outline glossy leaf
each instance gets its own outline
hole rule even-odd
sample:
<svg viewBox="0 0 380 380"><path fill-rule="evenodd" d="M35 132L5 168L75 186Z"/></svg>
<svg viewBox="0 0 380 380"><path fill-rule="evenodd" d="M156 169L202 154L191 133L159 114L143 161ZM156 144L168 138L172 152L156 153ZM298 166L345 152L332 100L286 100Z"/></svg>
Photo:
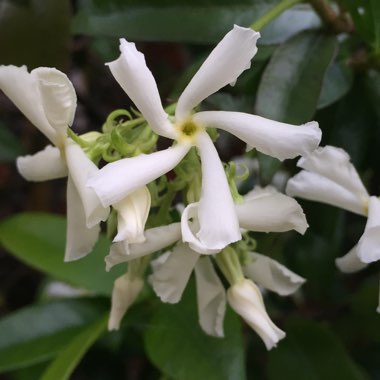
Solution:
<svg viewBox="0 0 380 380"><path fill-rule="evenodd" d="M104 306L89 299L78 299L76 300L65 300L55 301L45 304L27 307L7 316L0 320L0 372L23 367L47 360L54 356L86 326L98 318L104 311Z"/></svg>
<svg viewBox="0 0 380 380"><path fill-rule="evenodd" d="M336 37L316 31L308 31L299 34L284 44L278 47L265 70L258 90L255 108L257 114L274 120L297 124L304 123L312 119L316 109L321 90L323 80L326 70L332 59L336 48Z"/></svg>
<svg viewBox="0 0 380 380"><path fill-rule="evenodd" d="M82 288L104 295L110 295L113 287L113 281L125 271L123 264L108 274L105 270L104 258L109 249L109 241L101 236L92 253L84 258L77 261L65 263L63 259L66 231L65 218L55 215L36 213L25 213L13 216L0 224L0 242L10 253L31 266L56 278Z"/></svg>
<svg viewBox="0 0 380 380"><path fill-rule="evenodd" d="M346 351L339 339L328 326L311 321L303 320L291 320L286 324L285 329L287 336L276 349L269 352L269 359L267 367L268 371L268 378L271 380L289 379L298 380L310 379L311 380L323 380L327 379L342 380L363 380L367 378Z"/></svg>
<svg viewBox="0 0 380 380"><path fill-rule="evenodd" d="M103 318L87 326L87 328L82 331L69 343L49 366L41 378L41 380L67 380L70 376L86 352L106 329L108 316L107 318Z"/></svg>
<svg viewBox="0 0 380 380"><path fill-rule="evenodd" d="M238 317L229 309L224 324L225 338L216 338L208 336L201 330L198 324L193 281L188 288L179 304L171 305L161 303L145 333L145 344L148 355L154 364L164 373L168 376L180 380L206 379L211 380L241 380L245 379L243 344Z"/></svg>

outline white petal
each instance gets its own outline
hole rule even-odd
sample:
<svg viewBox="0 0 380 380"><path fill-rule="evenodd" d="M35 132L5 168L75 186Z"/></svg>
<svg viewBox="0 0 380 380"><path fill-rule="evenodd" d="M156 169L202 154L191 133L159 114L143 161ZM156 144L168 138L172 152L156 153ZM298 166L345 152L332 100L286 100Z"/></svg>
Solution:
<svg viewBox="0 0 380 380"><path fill-rule="evenodd" d="M326 146L324 147L320 147L306 157L301 157L297 164L300 167L309 171L317 173L335 182L354 194L358 197L358 202L366 202L369 196L355 168L350 161L350 157L343 149L331 146Z"/></svg>
<svg viewBox="0 0 380 380"><path fill-rule="evenodd" d="M154 131L160 135L174 139L174 129L168 118L168 116L162 106L156 83L152 74L146 65L145 59L144 55L137 50L134 43L129 43L124 39L120 39L120 49L121 53L120 57L116 60L107 64L116 80L123 89L135 104Z"/></svg>
<svg viewBox="0 0 380 380"><path fill-rule="evenodd" d="M117 226L118 232L113 241L115 242L125 240L129 243L141 243L145 241L144 232L145 224L150 210L151 198L148 188L145 186L139 189L138 189L132 193L123 200L115 204L114 207L118 213L118 224Z"/></svg>
<svg viewBox="0 0 380 380"><path fill-rule="evenodd" d="M67 232L65 256L65 261L71 261L79 259L85 256L90 252L91 252L94 246L97 241L100 230L99 224L95 225L91 228L87 228L85 214L82 202L78 192L70 176L68 177L67 192Z"/></svg>
<svg viewBox="0 0 380 380"><path fill-rule="evenodd" d="M364 233L363 234L358 243L357 249L357 253L360 260L364 263L369 263L380 260L380 199L372 195L369 199L368 208L368 218Z"/></svg>
<svg viewBox="0 0 380 380"><path fill-rule="evenodd" d="M45 114L50 124L64 140L67 127L72 125L76 108L77 100L74 88L71 82L65 74L54 68L49 68L41 67L32 71L31 75L35 78L38 85Z"/></svg>
<svg viewBox="0 0 380 380"><path fill-rule="evenodd" d="M187 206L181 218L183 240L189 243L192 248L200 253L215 253L219 251L229 244L241 239L240 229L233 201L224 170L215 148L210 138L206 133L201 133L198 138L197 145L199 149L202 165L202 188L200 201L196 204ZM188 225L188 219L193 216L188 213L197 210L197 219L200 229L196 234L196 238L192 233Z"/></svg>
<svg viewBox="0 0 380 380"><path fill-rule="evenodd" d="M145 240L143 243L129 244L125 241L112 244L109 254L105 257L106 265L106 270L109 271L113 266L123 262L126 262L156 252L173 244L181 238L181 230L180 223L174 223L170 225L152 228L145 231Z"/></svg>
<svg viewBox="0 0 380 380"><path fill-rule="evenodd" d="M303 170L288 181L286 188L286 193L293 197L298 197L309 200L329 204L362 215L367 215L367 202L362 201L354 194L345 188L327 178L316 173L308 172Z"/></svg>
<svg viewBox="0 0 380 380"><path fill-rule="evenodd" d="M50 124L46 116L36 78L28 73L26 66L19 67L13 66L0 66L0 88L5 94L19 109L30 121L33 125L37 127L52 143L56 144L57 140L57 134L53 127Z"/></svg>
<svg viewBox="0 0 380 380"><path fill-rule="evenodd" d="M199 259L195 267L195 271L197 295L197 299L199 322L202 329L209 335L217 337L224 337L223 325L226 306L226 295L224 287L215 270L209 257L204 257Z"/></svg>
<svg viewBox="0 0 380 380"><path fill-rule="evenodd" d="M176 111L176 115L177 121L186 118L194 107L195 107L204 99L228 84L234 84L241 73L250 68L251 60L257 52L256 42L261 35L249 28L243 28L235 25L233 29L220 41L194 76L180 97L177 104Z"/></svg>
<svg viewBox="0 0 380 380"><path fill-rule="evenodd" d="M36 182L44 181L63 177L67 176L67 169L65 161L63 160L59 149L50 145L48 145L42 150L32 155L18 157L16 163L18 171L26 180Z"/></svg>
<svg viewBox="0 0 380 380"><path fill-rule="evenodd" d="M244 197L244 202L235 206L239 221L240 227L253 231L264 232L283 232L293 229L302 234L305 232L308 226L305 215L300 205L292 198L278 192L272 187L256 188Z"/></svg>
<svg viewBox="0 0 380 380"><path fill-rule="evenodd" d="M282 160L295 157L299 155L305 155L316 149L321 139L321 131L318 126L318 123L313 121L299 126L282 123L246 113L219 111L208 111L198 113L194 115L194 121L207 126L223 129L233 134L245 142L251 147L255 148L259 151Z"/></svg>
<svg viewBox="0 0 380 380"><path fill-rule="evenodd" d="M143 154L131 158L127 158L108 164L104 167L88 181L87 185L95 190L101 201L104 206L108 206L121 200L131 193L173 169L181 160L189 150L190 146L186 144L178 144L165 150L152 153L147 155Z"/></svg>
<svg viewBox="0 0 380 380"><path fill-rule="evenodd" d="M112 295L112 303L110 315L108 323L108 330L118 330L120 326L120 323L123 317L130 306L135 300L139 294L143 287L144 282L141 278L137 277L132 278L128 272L115 280Z"/></svg>
<svg viewBox="0 0 380 380"><path fill-rule="evenodd" d="M345 255L336 259L335 262L339 270L345 273L351 273L362 270L368 266L368 264L364 263L359 259L357 249L357 245L356 245Z"/></svg>
<svg viewBox="0 0 380 380"><path fill-rule="evenodd" d="M227 291L227 299L230 305L250 326L261 338L264 342L265 346L269 350L276 346L279 340L283 339L285 337L285 333L276 326L271 320L266 311L260 291L252 281L245 279L243 281L232 286Z"/></svg>
<svg viewBox="0 0 380 380"><path fill-rule="evenodd" d="M160 261L160 257L152 266L153 274L148 278L155 292L163 302L171 303L175 303L179 302L192 272L199 257L199 254L190 249L186 244L179 244L174 249L167 257L165 261Z"/></svg>
<svg viewBox="0 0 380 380"><path fill-rule="evenodd" d="M250 252L249 255L252 260L253 261L243 267L243 271L246 276L259 285L282 296L286 296L296 292L299 288L306 280L290 270L278 262L266 256L254 252Z"/></svg>
<svg viewBox="0 0 380 380"><path fill-rule="evenodd" d="M101 221L105 221L108 217L110 208L102 206L99 199L93 189L87 187L87 181L89 177L95 175L99 170L95 164L90 160L78 144L77 144L70 139L67 139L65 146L66 158L67 165L72 179L80 196L85 212L87 224L89 228L97 224Z"/></svg>

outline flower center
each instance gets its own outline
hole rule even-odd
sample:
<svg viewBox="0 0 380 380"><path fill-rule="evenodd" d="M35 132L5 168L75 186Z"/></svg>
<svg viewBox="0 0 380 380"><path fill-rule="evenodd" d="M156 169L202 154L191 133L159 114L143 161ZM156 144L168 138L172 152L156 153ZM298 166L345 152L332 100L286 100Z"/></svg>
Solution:
<svg viewBox="0 0 380 380"><path fill-rule="evenodd" d="M178 139L181 140L190 141L194 144L195 143L195 139L198 133L203 130L202 126L194 122L192 118L189 118L184 121L176 125L176 128L178 132Z"/></svg>
<svg viewBox="0 0 380 380"><path fill-rule="evenodd" d="M181 128L181 132L185 135L190 137L194 135L197 132L198 128L196 124L192 121L191 120L183 123L180 128Z"/></svg>

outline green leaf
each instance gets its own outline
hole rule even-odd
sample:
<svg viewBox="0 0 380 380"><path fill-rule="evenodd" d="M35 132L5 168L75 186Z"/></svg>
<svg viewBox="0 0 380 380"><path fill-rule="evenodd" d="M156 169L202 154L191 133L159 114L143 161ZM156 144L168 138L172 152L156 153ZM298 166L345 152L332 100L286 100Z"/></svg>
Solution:
<svg viewBox="0 0 380 380"><path fill-rule="evenodd" d="M59 1L33 0L3 1L0 14L0 40L1 64L27 65L29 69L41 66L53 66L59 68L65 68L68 63L70 4L69 0Z"/></svg>
<svg viewBox="0 0 380 380"><path fill-rule="evenodd" d="M277 348L269 352L268 359L268 378L271 380L281 380L285 379L300 380L308 379L313 380L361 380L366 379L361 370L351 358L338 338L328 327L327 325L305 320L301 321L291 320L286 323L285 331L287 332L287 337L281 342Z"/></svg>
<svg viewBox="0 0 380 380"><path fill-rule="evenodd" d="M0 372L27 366L47 360L54 356L74 337L86 326L98 318L104 312L104 308L100 305L89 299L78 299L76 300L65 300L55 301L45 304L35 306L27 307L7 316L0 320Z"/></svg>
<svg viewBox="0 0 380 380"><path fill-rule="evenodd" d="M380 2L377 0L370 0L371 8L371 13L373 25L373 34L374 36L373 41L373 45L374 49L377 54L380 54Z"/></svg>
<svg viewBox="0 0 380 380"><path fill-rule="evenodd" d="M352 71L346 64L342 63L334 63L328 67L323 83L318 103L318 109L326 107L332 104L347 94L351 87L353 82L353 75Z"/></svg>
<svg viewBox="0 0 380 380"><path fill-rule="evenodd" d="M0 224L0 242L10 253L31 266L54 277L78 287L82 287L102 295L111 295L114 280L125 271L125 267L121 265L108 274L105 270L104 258L109 249L109 241L101 236L93 251L86 257L77 261L64 263L63 259L66 233L66 223L64 218L59 216L39 213L26 213L13 216Z"/></svg>
<svg viewBox="0 0 380 380"><path fill-rule="evenodd" d="M243 26L248 26L278 2L274 0L265 1L260 0L248 5L247 2L237 2L238 5L201 5L181 6L128 6L119 4L115 6L104 9L100 2L88 1L83 2L73 20L71 32L93 36L125 37L130 40L137 41L159 41L184 42L204 44L218 42L232 27L234 23Z"/></svg>
<svg viewBox="0 0 380 380"><path fill-rule="evenodd" d="M195 299L195 294L193 281L190 282L180 303L175 305L160 304L145 334L145 344L148 355L154 364L164 373L168 376L180 380L206 379L211 380L236 380L245 379L243 344L238 317L228 309L224 325L225 338L214 338L206 335L199 327Z"/></svg>
<svg viewBox="0 0 380 380"><path fill-rule="evenodd" d="M296 124L300 124L311 120L315 112L320 94L323 80L326 70L332 59L336 48L336 37L316 31L308 31L299 34L284 44L278 47L265 70L258 90L255 107L257 114L274 120Z"/></svg>
<svg viewBox="0 0 380 380"><path fill-rule="evenodd" d="M20 143L18 139L2 124L0 124L0 162L10 162L15 160L18 156L22 154L22 148Z"/></svg>
<svg viewBox="0 0 380 380"><path fill-rule="evenodd" d="M106 329L108 316L107 316L91 324L73 339L57 357L49 366L41 378L41 380L64 380L69 379L69 377L86 352Z"/></svg>

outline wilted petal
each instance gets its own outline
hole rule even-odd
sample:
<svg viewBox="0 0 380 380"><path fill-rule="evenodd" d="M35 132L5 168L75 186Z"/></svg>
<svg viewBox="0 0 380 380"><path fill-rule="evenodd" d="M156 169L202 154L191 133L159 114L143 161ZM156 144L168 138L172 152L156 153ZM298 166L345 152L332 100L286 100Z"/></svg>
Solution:
<svg viewBox="0 0 380 380"><path fill-rule="evenodd" d="M145 186L132 193L123 200L113 205L113 207L118 211L118 222L117 226L118 232L113 241L115 242L125 240L129 243L141 243L145 241L144 232L145 224L150 210L151 198L148 188Z"/></svg>
<svg viewBox="0 0 380 380"><path fill-rule="evenodd" d="M315 173L309 172L303 170L288 181L286 188L286 193L291 196L324 203L332 205L362 215L367 215L367 203L357 197L356 195L345 188L327 178Z"/></svg>
<svg viewBox="0 0 380 380"><path fill-rule="evenodd" d="M36 127L52 142L56 145L57 139L57 134L54 128L50 124L46 116L36 78L28 73L26 66L19 67L13 66L0 66L0 88L5 94L19 109L30 121Z"/></svg>
<svg viewBox="0 0 380 380"><path fill-rule="evenodd" d="M32 155L22 156L17 158L16 163L18 171L26 180L36 182L60 178L67 176L67 167L65 162L62 158L60 150L58 148L48 145L42 150Z"/></svg>
<svg viewBox="0 0 380 380"><path fill-rule="evenodd" d="M340 185L357 196L359 202L366 202L369 196L355 168L350 161L350 157L343 149L331 146L327 146L323 147L320 147L306 157L301 157L297 164L300 167L309 171L317 173Z"/></svg>
<svg viewBox="0 0 380 380"><path fill-rule="evenodd" d="M181 228L180 223L174 223L170 225L152 228L145 231L145 240L143 243L129 244L125 241L112 244L109 254L105 257L106 267L107 272L115 265L148 255L149 254L153 253L169 246L181 239Z"/></svg>
<svg viewBox="0 0 380 380"><path fill-rule="evenodd" d="M293 229L302 234L305 232L308 226L305 215L300 205L292 198L278 192L274 187L269 186L264 188L257 187L244 197L244 202L235 206L239 221L240 227L253 231L262 232L283 232Z"/></svg>
<svg viewBox="0 0 380 380"><path fill-rule="evenodd" d="M224 287L215 270L209 257L204 257L199 259L195 267L195 271L197 295L197 299L199 322L202 329L209 335L217 337L224 337L223 325L226 306L226 293Z"/></svg>
<svg viewBox="0 0 380 380"><path fill-rule="evenodd" d="M369 263L380 260L380 199L372 195L369 199L368 208L368 218L364 233L360 239L357 246L357 253L360 260L364 263Z"/></svg>
<svg viewBox="0 0 380 380"><path fill-rule="evenodd" d="M183 241L189 242L191 248L201 253L215 253L219 251L229 244L241 239L240 230L234 204L223 167L213 143L210 138L206 133L199 134L197 146L199 148L202 165L202 188L200 201L196 204L188 205L182 215L181 222L182 226ZM197 211L197 219L200 228L195 237L187 224L190 216L189 212Z"/></svg>
<svg viewBox="0 0 380 380"><path fill-rule="evenodd" d="M67 127L72 125L76 108L77 100L76 94L73 85L66 75L60 71L54 68L41 67L33 70L30 74L35 77L39 88L42 103L45 114L51 126L57 131L63 142L66 136L66 131Z"/></svg>
<svg viewBox="0 0 380 380"><path fill-rule="evenodd" d="M255 148L259 151L282 160L295 157L301 155L305 155L316 149L321 139L321 131L318 126L318 123L313 121L299 126L287 124L267 119L257 116L245 113L221 111L206 111L194 114L194 121L200 124L225 130L233 134L245 142L251 147Z"/></svg>
<svg viewBox="0 0 380 380"><path fill-rule="evenodd" d="M177 104L176 111L176 117L178 121L188 116L192 109L198 105L201 101L228 84L234 85L237 79L242 72L250 68L251 64L251 60L257 52L256 42L261 35L249 28L245 28L235 25L233 29L220 41L194 76L180 97Z"/></svg>
<svg viewBox="0 0 380 380"><path fill-rule="evenodd" d="M362 270L368 266L368 264L364 263L359 259L357 249L357 245L356 245L345 255L336 259L335 262L339 270L345 273L351 273Z"/></svg>
<svg viewBox="0 0 380 380"><path fill-rule="evenodd" d="M69 175L68 179L67 190L67 233L65 255L65 261L71 261L79 259L85 256L90 252L91 252L94 246L97 241L100 230L99 223L90 228L87 228L86 223L86 217L81 199L75 185Z"/></svg>
<svg viewBox="0 0 380 380"><path fill-rule="evenodd" d="M243 271L246 276L259 285L282 296L286 296L291 294L298 290L299 288L306 280L290 270L278 262L266 256L254 252L250 252L249 255L252 260L249 264L243 267Z"/></svg>
<svg viewBox="0 0 380 380"><path fill-rule="evenodd" d="M179 244L174 249L166 258L164 261L159 258L152 264L153 274L148 278L155 292L163 302L171 303L175 303L179 302L192 272L199 257L199 254L190 249L187 244Z"/></svg>
<svg viewBox="0 0 380 380"><path fill-rule="evenodd" d="M128 272L115 280L112 295L112 303L110 315L108 323L108 330L118 330L120 326L120 322L128 309L135 300L139 294L143 287L144 283L143 279L139 277L132 277Z"/></svg>
<svg viewBox="0 0 380 380"><path fill-rule="evenodd" d="M116 60L107 64L116 80L135 104L154 131L159 134L170 138L174 138L174 129L168 118L168 116L162 107L160 98L156 83L152 74L146 65L145 58L143 54L137 50L134 43L129 43L124 39L120 39L120 49L121 53L120 57Z"/></svg>
<svg viewBox="0 0 380 380"><path fill-rule="evenodd" d="M107 219L109 214L109 208L102 206L98 197L92 188L87 187L87 179L95 175L99 170L95 164L90 160L78 144L77 144L70 139L67 139L65 146L66 158L67 165L72 179L80 196L85 212L87 225L89 228Z"/></svg>
<svg viewBox="0 0 380 380"><path fill-rule="evenodd" d="M252 281L245 279L241 282L233 285L227 291L227 299L231 307L249 324L252 329L256 331L263 341L267 349L269 350L276 346L279 340L285 337L285 333L276 326L271 320L266 311L260 291Z"/></svg>
<svg viewBox="0 0 380 380"><path fill-rule="evenodd" d="M116 203L123 199L134 191L140 188L171 170L178 164L188 151L191 146L184 144L178 144L165 150L152 153L147 155L141 154L135 157L127 158L108 164L104 167L89 180L87 185L95 190L104 207Z"/></svg>

